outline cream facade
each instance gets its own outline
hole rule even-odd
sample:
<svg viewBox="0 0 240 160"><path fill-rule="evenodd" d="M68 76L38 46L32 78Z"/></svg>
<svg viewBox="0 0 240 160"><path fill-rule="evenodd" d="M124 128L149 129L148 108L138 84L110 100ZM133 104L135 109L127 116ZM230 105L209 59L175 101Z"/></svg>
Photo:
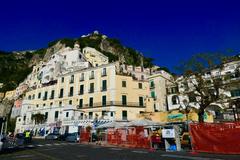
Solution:
<svg viewBox="0 0 240 160"><path fill-rule="evenodd" d="M137 119L140 112L145 112L150 100L148 97L149 93L149 85L147 79L137 80L130 76L122 73L116 68L119 68L118 63L113 63L104 65L66 73L58 76L57 83L47 85L43 87L37 88L27 92L22 104L21 116L17 120L16 132L21 132L27 129L33 129L36 133L45 129L45 133L52 132L54 128L60 128L62 132L83 126L90 125L94 123L105 121L128 121ZM37 113L45 114L46 121L44 124L38 125L34 125L34 122L31 117Z"/></svg>

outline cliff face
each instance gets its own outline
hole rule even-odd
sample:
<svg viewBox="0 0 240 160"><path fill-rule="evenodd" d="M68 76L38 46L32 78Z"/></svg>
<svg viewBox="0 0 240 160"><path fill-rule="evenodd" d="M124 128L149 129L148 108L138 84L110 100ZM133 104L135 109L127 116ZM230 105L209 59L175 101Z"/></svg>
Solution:
<svg viewBox="0 0 240 160"><path fill-rule="evenodd" d="M88 46L96 49L101 52L109 58L109 62L119 61L126 64L138 66L143 65L146 67L152 67L152 59L145 57L135 50L131 48L123 46L120 41L116 39L110 38L97 32L95 32L79 38L73 39L63 39L54 41L49 43L47 48L43 48L38 50L33 51L11 52L4 52L0 51L0 83L4 84L2 88L0 88L0 92L3 92L14 89L18 86L18 84L24 80L28 74L32 71L32 67L38 63L42 60L44 61L48 61L51 55L64 48L69 47L73 48L75 43L80 44L81 49Z"/></svg>

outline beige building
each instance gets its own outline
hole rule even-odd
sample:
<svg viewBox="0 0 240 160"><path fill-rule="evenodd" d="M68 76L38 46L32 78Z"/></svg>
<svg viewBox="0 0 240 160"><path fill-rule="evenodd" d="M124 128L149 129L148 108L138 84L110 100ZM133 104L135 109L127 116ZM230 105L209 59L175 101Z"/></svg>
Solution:
<svg viewBox="0 0 240 160"><path fill-rule="evenodd" d="M80 126L84 126L95 121L124 121L137 119L139 114L146 111L146 106L152 103L152 100L148 98L149 92L149 84L147 79L138 80L127 74L123 74L116 68L119 68L117 63L108 64L82 70L65 73L58 77L57 81L33 90L27 92L25 98L22 103L21 115L17 121L16 131L22 131L26 129L32 129L34 126L34 122L31 118L33 114L40 113L45 115L46 123L40 125L36 125L34 129L39 130L43 129L50 132L57 127L61 127L62 131L71 130Z"/></svg>
<svg viewBox="0 0 240 160"><path fill-rule="evenodd" d="M150 91L150 95L149 96L154 99L154 103L153 105L154 111L164 111L168 110L167 97L167 93L166 89L168 85L173 83L173 76L167 72L163 70L158 71L154 72L148 77Z"/></svg>
<svg viewBox="0 0 240 160"><path fill-rule="evenodd" d="M11 90L13 91L7 91L5 94L5 95L4 99L13 100L15 98L15 94L16 90Z"/></svg>

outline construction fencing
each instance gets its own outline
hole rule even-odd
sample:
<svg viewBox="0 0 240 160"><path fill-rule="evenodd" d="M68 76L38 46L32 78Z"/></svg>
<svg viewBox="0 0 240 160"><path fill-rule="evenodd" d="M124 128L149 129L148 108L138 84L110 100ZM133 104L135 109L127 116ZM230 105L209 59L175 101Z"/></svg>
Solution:
<svg viewBox="0 0 240 160"><path fill-rule="evenodd" d="M145 127L131 127L133 128L114 129L107 129L107 131L105 135L103 136L99 136L101 141L103 141L108 144L113 145L122 146L120 147L139 148L146 148L146 149L150 148L150 139L148 138L148 134L146 129L143 128ZM83 142L89 142L90 137L90 133L85 131L83 131L81 132L80 141Z"/></svg>
<svg viewBox="0 0 240 160"><path fill-rule="evenodd" d="M194 151L203 152L219 153L226 154L240 154L240 123L238 122L234 122L232 123L208 123L190 124L190 133L191 137L192 147Z"/></svg>

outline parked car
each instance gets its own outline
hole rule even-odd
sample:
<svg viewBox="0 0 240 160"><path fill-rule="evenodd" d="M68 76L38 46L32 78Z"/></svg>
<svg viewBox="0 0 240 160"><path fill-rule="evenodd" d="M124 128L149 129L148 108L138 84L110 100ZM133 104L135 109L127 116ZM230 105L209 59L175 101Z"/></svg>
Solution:
<svg viewBox="0 0 240 160"><path fill-rule="evenodd" d="M79 137L80 137L78 133L76 132L74 133L69 133L67 137L66 136L66 141L71 142L78 142L79 141Z"/></svg>
<svg viewBox="0 0 240 160"><path fill-rule="evenodd" d="M52 133L48 134L45 138L45 140L58 140L60 136L60 134L55 133Z"/></svg>
<svg viewBox="0 0 240 160"><path fill-rule="evenodd" d="M69 134L70 133L65 133L60 135L58 140L63 141L65 141L67 137Z"/></svg>

